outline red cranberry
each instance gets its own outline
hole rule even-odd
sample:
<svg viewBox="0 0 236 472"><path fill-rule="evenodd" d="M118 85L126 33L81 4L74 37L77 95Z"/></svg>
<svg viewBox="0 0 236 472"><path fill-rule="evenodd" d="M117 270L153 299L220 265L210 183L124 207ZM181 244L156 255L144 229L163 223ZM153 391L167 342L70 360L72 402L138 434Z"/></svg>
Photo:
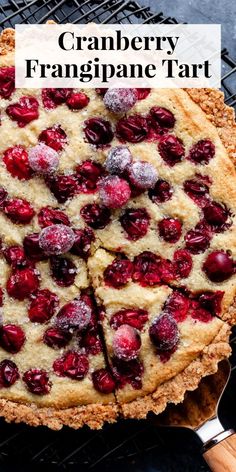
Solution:
<svg viewBox="0 0 236 472"><path fill-rule="evenodd" d="M113 133L110 122L101 118L91 118L85 121L85 125L84 132L87 140L90 144L97 145L104 145L108 144L112 141L113 137Z"/></svg>
<svg viewBox="0 0 236 472"><path fill-rule="evenodd" d="M160 264L160 258L153 253L148 251L145 251L134 258L134 260L133 281L138 282L144 286L152 286L160 283L161 279L159 270Z"/></svg>
<svg viewBox="0 0 236 472"><path fill-rule="evenodd" d="M154 187L157 180L157 172L154 166L151 164L145 161L133 161L128 168L128 176L131 183L131 184L137 188L144 190L149 189Z"/></svg>
<svg viewBox="0 0 236 472"><path fill-rule="evenodd" d="M160 154L163 159L168 165L172 167L173 166L177 163L181 161L184 156L184 147L180 139L175 136L167 134L161 137L158 145L158 149Z"/></svg>
<svg viewBox="0 0 236 472"><path fill-rule="evenodd" d="M116 126L116 137L122 141L127 141L133 143L137 143L142 141L147 138L149 129L148 128L148 124L146 118L140 115L136 114L137 115L131 115L128 117L121 118L118 122Z"/></svg>
<svg viewBox="0 0 236 472"><path fill-rule="evenodd" d="M27 371L26 371L23 376L23 380L27 386L28 390L32 393L38 395L42 395L47 394L49 393L51 389L51 385L52 385L49 379L48 373L45 370L41 369L31 369Z"/></svg>
<svg viewBox="0 0 236 472"><path fill-rule="evenodd" d="M134 328L129 325L121 325L117 330L114 335L112 344L113 346L114 354L117 358L125 361L129 361L135 359L138 355L140 350L141 344L141 339L139 334Z"/></svg>
<svg viewBox="0 0 236 472"><path fill-rule="evenodd" d="M17 123L19 127L23 127L25 126L32 121L38 118L39 116L38 107L39 109L39 104L36 98L29 96L25 96L20 98L18 103L15 103L10 105L6 108L6 112L9 117L14 121L17 121Z"/></svg>
<svg viewBox="0 0 236 472"><path fill-rule="evenodd" d="M110 222L110 218L111 214L109 209L103 206L101 206L95 203L86 205L82 207L80 213L82 217L88 225L94 229L102 229L106 227Z"/></svg>
<svg viewBox="0 0 236 472"><path fill-rule="evenodd" d="M29 307L28 314L29 318L32 322L43 323L49 321L54 314L59 304L59 300L56 294L51 292L47 288L42 290L38 290L33 297Z"/></svg>
<svg viewBox="0 0 236 472"><path fill-rule="evenodd" d="M50 262L51 266L52 276L55 281L59 286L63 287L67 287L73 284L77 273L77 269L73 262L69 259L55 256L51 258Z"/></svg>
<svg viewBox="0 0 236 472"><path fill-rule="evenodd" d="M226 252L222 251L212 251L207 257L203 265L203 270L206 274L209 279L213 282L222 282L228 279L233 275L234 271L234 263L232 259Z"/></svg>
<svg viewBox="0 0 236 472"><path fill-rule="evenodd" d="M57 152L63 150L63 149L67 143L67 136L65 132L61 127L60 125L53 125L55 126L46 129L41 132L39 136L39 141L44 143L48 146L52 148Z"/></svg>
<svg viewBox="0 0 236 472"><path fill-rule="evenodd" d="M230 225L226 224L229 214L229 213L226 207L221 205L218 203L213 201L205 206L203 209L204 217L207 222L215 232L220 232L227 228Z"/></svg>
<svg viewBox="0 0 236 472"><path fill-rule="evenodd" d="M39 224L42 228L47 227L52 225L61 224L65 225L70 226L70 222L68 217L63 211L48 206L41 208L41 209L38 214L38 220Z"/></svg>
<svg viewBox="0 0 236 472"><path fill-rule="evenodd" d="M114 392L115 388L115 382L112 376L108 370L104 368L102 368L97 370L92 373L92 378L93 384L95 389L101 393L108 394Z"/></svg>
<svg viewBox="0 0 236 472"><path fill-rule="evenodd" d="M7 217L14 223L19 224L26 224L30 223L30 222L35 214L35 213L32 207L28 201L18 198L13 198L6 200L4 203L4 212Z"/></svg>
<svg viewBox="0 0 236 472"><path fill-rule="evenodd" d="M168 182L164 180L160 179L158 179L153 189L150 189L148 193L150 199L155 203L160 204L158 203L163 203L171 199L171 198L173 194L173 190Z"/></svg>
<svg viewBox="0 0 236 472"><path fill-rule="evenodd" d="M130 326L139 330L142 330L144 326L148 319L148 313L146 310L140 309L122 309L114 314L111 318L110 322L110 326L114 329L118 329L120 326L125 324Z"/></svg>
<svg viewBox="0 0 236 472"><path fill-rule="evenodd" d="M1 348L2 348L8 352L14 354L20 351L25 341L25 334L21 327L13 324L8 324L0 327L0 344Z"/></svg>
<svg viewBox="0 0 236 472"><path fill-rule="evenodd" d="M7 194L6 190L2 187L0 187L0 209L4 208L3 207L3 205L6 199L8 194Z"/></svg>
<svg viewBox="0 0 236 472"><path fill-rule="evenodd" d="M150 217L145 208L127 208L123 214L120 218L121 227L126 231L128 239L135 241L145 236L148 230L149 225L150 221Z"/></svg>
<svg viewBox="0 0 236 472"><path fill-rule="evenodd" d="M132 262L127 259L121 259L117 258L113 260L113 262L105 269L104 274L104 280L106 285L116 288L118 288L122 287L130 281L132 274L133 270L133 266Z"/></svg>
<svg viewBox="0 0 236 472"><path fill-rule="evenodd" d="M220 315L222 310L221 306L223 297L225 292L217 290L219 291L211 292L204 292L199 296L199 300L200 306L208 311L213 315L217 315L218 316Z"/></svg>
<svg viewBox="0 0 236 472"><path fill-rule="evenodd" d="M146 98L149 94L151 90L150 88L136 88L137 98L138 100L142 100Z"/></svg>
<svg viewBox="0 0 236 472"><path fill-rule="evenodd" d="M81 164L76 167L76 177L78 186L78 190L85 193L89 192L93 192L97 190L97 183L99 179L102 175L103 174L103 170L102 166L98 163L94 162L90 160L86 160Z"/></svg>
<svg viewBox="0 0 236 472"><path fill-rule="evenodd" d="M107 90L104 96L104 104L111 112L118 113L125 113L131 109L135 104L137 100L137 94L135 89L127 88L112 88Z"/></svg>
<svg viewBox="0 0 236 472"><path fill-rule="evenodd" d="M4 306L3 305L3 290L4 289L0 288L0 307Z"/></svg>
<svg viewBox="0 0 236 472"><path fill-rule="evenodd" d="M176 346L179 340L179 333L177 324L174 318L169 315L165 313L155 319L153 323L150 327L149 332L150 338L153 343L159 350L164 351L172 349Z"/></svg>
<svg viewBox="0 0 236 472"><path fill-rule="evenodd" d="M113 209L119 208L125 205L128 201L131 195L131 191L129 185L127 181L115 175L113 176L107 176L100 180L99 185L99 194L102 204L107 207Z"/></svg>
<svg viewBox="0 0 236 472"><path fill-rule="evenodd" d="M77 380L81 380L85 377L88 372L89 368L89 362L86 356L78 353L74 351L67 351L62 357L55 360L53 364L53 368L56 374L56 375L66 377Z"/></svg>
<svg viewBox="0 0 236 472"><path fill-rule="evenodd" d="M207 310L201 307L198 301L193 300L191 304L190 314L191 314L192 319L197 320L201 322L206 323L210 322L212 319L212 314Z"/></svg>
<svg viewBox="0 0 236 472"><path fill-rule="evenodd" d="M109 88L95 88L96 93L99 95L104 96L106 92L108 89Z"/></svg>
<svg viewBox="0 0 236 472"><path fill-rule="evenodd" d="M66 304L62 307L57 315L56 319L56 323L57 327L63 330L67 331L74 330L81 331L85 329L88 325L90 321L91 317L91 308L84 301L80 299L81 300L74 300Z"/></svg>
<svg viewBox="0 0 236 472"><path fill-rule="evenodd" d="M83 92L79 92L77 93L73 93L67 98L66 103L69 108L73 110L78 110L82 109L87 106L90 100L88 96L84 93Z"/></svg>
<svg viewBox="0 0 236 472"><path fill-rule="evenodd" d="M72 334L68 332L63 331L56 327L49 327L45 332L43 338L43 342L48 346L54 349L58 348L62 348L66 346L70 341L72 337Z"/></svg>
<svg viewBox="0 0 236 472"><path fill-rule="evenodd" d="M187 158L193 162L195 164L208 164L210 160L214 157L215 153L215 146L210 139L206 139L205 140L201 140L198 142L190 149L189 154Z"/></svg>
<svg viewBox="0 0 236 472"><path fill-rule="evenodd" d="M173 128L175 123L175 118L172 112L168 110L165 108L155 106L151 108L150 113L150 114L155 121L156 121L158 125L164 128Z"/></svg>
<svg viewBox="0 0 236 472"><path fill-rule="evenodd" d="M15 245L16 246L11 246L5 249L4 251L4 255L7 262L9 264L15 269L16 268L21 268L27 265L26 255L24 250L23 247Z"/></svg>
<svg viewBox="0 0 236 472"><path fill-rule="evenodd" d="M4 360L0 362L0 388L7 388L11 386L20 378L19 371L16 365L13 361L6 359L4 359Z"/></svg>
<svg viewBox="0 0 236 472"><path fill-rule="evenodd" d="M118 388L123 388L127 384L131 384L132 388L137 389L142 389L142 375L144 371L143 365L138 359L134 359L130 361L123 361L115 357L112 362L112 373Z"/></svg>
<svg viewBox="0 0 236 472"><path fill-rule="evenodd" d="M184 183L184 190L189 197L198 205L202 208L209 200L209 185L203 181L203 180L202 176L197 175L194 179L186 180Z"/></svg>
<svg viewBox="0 0 236 472"><path fill-rule="evenodd" d="M32 175L32 171L29 166L28 154L24 147L20 145L16 145L4 151L3 156L3 160L5 164L8 171L14 177L16 177L21 180L26 180L30 179Z"/></svg>
<svg viewBox="0 0 236 472"><path fill-rule="evenodd" d="M29 165L33 171L39 174L46 175L55 173L59 165L59 161L58 154L55 150L43 143L40 143L33 147L29 151Z"/></svg>
<svg viewBox="0 0 236 472"><path fill-rule="evenodd" d="M0 94L1 98L8 99L10 98L15 89L15 67L1 67L0 70Z"/></svg>
<svg viewBox="0 0 236 472"><path fill-rule="evenodd" d="M75 195L77 191L77 181L75 176L71 175L58 174L54 177L52 177L48 178L46 182L49 188L59 203L64 203Z"/></svg>
<svg viewBox="0 0 236 472"><path fill-rule="evenodd" d="M37 275L34 269L30 268L23 269L16 269L10 276L7 282L7 291L9 296L14 298L18 300L22 300L27 298L37 290L39 285L39 280Z"/></svg>
<svg viewBox="0 0 236 472"><path fill-rule="evenodd" d="M85 227L87 228L81 229L75 229L74 232L75 236L75 240L70 252L86 260L90 255L91 251L91 245L95 240L95 236L91 228Z"/></svg>
<svg viewBox="0 0 236 472"><path fill-rule="evenodd" d="M42 98L43 106L47 109L53 109L57 107L59 105L66 102L69 97L70 97L71 93L71 89L63 88L44 88L46 89L42 89Z"/></svg>
<svg viewBox="0 0 236 472"><path fill-rule="evenodd" d="M124 146L116 146L111 148L107 156L105 163L105 167L107 171L111 174L122 175L132 160L132 157L128 147Z"/></svg>
<svg viewBox="0 0 236 472"><path fill-rule="evenodd" d="M35 261L39 261L45 259L45 255L39 245L39 233L33 233L26 236L25 237L23 243L24 249L26 254L29 259Z"/></svg>
<svg viewBox="0 0 236 472"><path fill-rule="evenodd" d="M182 225L180 221L178 219L174 218L165 218L158 222L158 228L160 237L164 239L164 241L171 243L175 243L180 239L182 230Z"/></svg>
<svg viewBox="0 0 236 472"><path fill-rule="evenodd" d="M193 263L192 262L192 258L188 251L183 249L181 249L175 251L173 260L174 262L174 268L175 274L177 278L187 278L191 272Z"/></svg>
<svg viewBox="0 0 236 472"><path fill-rule="evenodd" d="M190 306L190 300L183 294L175 290L168 299L166 303L165 304L165 312L169 313L172 317L173 316L176 321L177 322L181 322L185 320L187 318Z"/></svg>
<svg viewBox="0 0 236 472"><path fill-rule="evenodd" d="M39 246L43 251L45 255L59 255L67 252L71 249L73 245L75 240L75 236L72 228L62 224L57 224L46 227L42 230L39 236Z"/></svg>
<svg viewBox="0 0 236 472"><path fill-rule="evenodd" d="M80 347L85 349L86 353L92 355L96 355L102 352L102 344L100 338L98 334L95 329L89 329L91 330L87 330L85 334L83 334L81 338L79 343Z"/></svg>
<svg viewBox="0 0 236 472"><path fill-rule="evenodd" d="M161 278L161 282L165 284L168 284L174 281L176 278L175 268L173 263L170 260L166 259L162 259L160 260L159 273Z"/></svg>
<svg viewBox="0 0 236 472"><path fill-rule="evenodd" d="M210 244L211 237L207 229L202 228L198 229L196 226L196 228L187 232L185 236L185 241L186 247L190 253L194 254L198 254L205 251L209 246Z"/></svg>

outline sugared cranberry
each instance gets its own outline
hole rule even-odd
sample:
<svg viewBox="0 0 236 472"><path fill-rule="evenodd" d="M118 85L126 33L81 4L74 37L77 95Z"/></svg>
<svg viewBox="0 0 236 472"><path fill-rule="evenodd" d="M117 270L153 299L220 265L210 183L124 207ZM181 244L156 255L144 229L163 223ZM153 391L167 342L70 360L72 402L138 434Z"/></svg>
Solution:
<svg viewBox="0 0 236 472"><path fill-rule="evenodd" d="M185 320L187 318L190 306L190 301L187 296L175 290L168 299L166 303L165 304L165 312L169 313L177 322L181 322Z"/></svg>
<svg viewBox="0 0 236 472"><path fill-rule="evenodd" d="M91 118L85 121L85 125L84 132L87 140L90 144L97 145L104 145L108 144L112 141L113 137L113 133L110 122L101 118Z"/></svg>
<svg viewBox="0 0 236 472"><path fill-rule="evenodd" d="M8 195L6 190L2 187L0 187L0 209L4 208L3 207L3 205L7 197L7 195Z"/></svg>
<svg viewBox="0 0 236 472"><path fill-rule="evenodd" d="M72 110L78 110L82 109L88 105L89 101L90 101L88 96L84 93L83 92L79 92L77 93L73 93L67 98L66 103L68 107Z"/></svg>
<svg viewBox="0 0 236 472"><path fill-rule="evenodd" d="M2 348L8 352L14 354L20 351L25 341L25 334L21 327L13 324L8 324L0 327L0 344L1 348Z"/></svg>
<svg viewBox="0 0 236 472"><path fill-rule="evenodd" d="M223 251L214 251L209 254L204 262L203 266L203 270L206 274L209 279L213 282L222 282L228 279L233 275L234 271L234 263L230 255Z"/></svg>
<svg viewBox="0 0 236 472"><path fill-rule="evenodd" d="M104 274L104 280L106 284L107 285L115 288L119 288L122 287L130 281L132 274L133 270L133 266L132 262L127 259L121 259L117 258L113 260L113 262L105 269Z"/></svg>
<svg viewBox="0 0 236 472"><path fill-rule="evenodd" d="M110 322L110 326L114 329L118 329L120 326L125 324L130 326L139 330L142 330L144 326L148 319L148 312L145 310L141 309L137 309L133 308L135 309L123 309L115 313L111 318Z"/></svg>
<svg viewBox="0 0 236 472"><path fill-rule="evenodd" d="M203 209L204 217L207 222L215 232L220 232L222 231L228 227L230 223L228 224L226 223L228 219L229 215L229 213L226 207L218 203L213 201L205 206L204 207Z"/></svg>
<svg viewBox="0 0 236 472"><path fill-rule="evenodd" d="M118 388L123 388L126 384L130 384L135 389L142 389L142 375L144 371L143 364L138 359L134 359L130 361L123 361L115 357L112 361L112 373Z"/></svg>
<svg viewBox="0 0 236 472"><path fill-rule="evenodd" d="M59 376L68 377L72 379L78 380L82 380L86 375L88 371L89 367L89 362L86 356L78 353L74 351L68 351L60 358L55 360L53 364L53 368L55 373Z"/></svg>
<svg viewBox="0 0 236 472"><path fill-rule="evenodd" d="M49 394L52 385L49 379L48 373L45 370L41 369L31 369L27 371L26 371L23 376L23 380L25 383L29 391L34 394L39 395Z"/></svg>
<svg viewBox="0 0 236 472"><path fill-rule="evenodd" d="M161 137L158 145L158 149L161 156L166 163L171 167L181 161L184 155L184 147L180 139L175 136L167 134Z"/></svg>
<svg viewBox="0 0 236 472"><path fill-rule="evenodd" d="M77 191L77 183L76 176L70 175L58 174L54 177L52 177L48 178L46 182L49 188L59 203L64 203L75 195Z"/></svg>
<svg viewBox="0 0 236 472"><path fill-rule="evenodd" d="M164 351L172 349L176 346L179 340L179 333L177 324L174 318L169 315L165 313L155 319L150 327L149 332L150 338L153 343L159 350Z"/></svg>
<svg viewBox="0 0 236 472"><path fill-rule="evenodd" d="M20 300L27 298L37 290L39 285L39 280L37 275L34 269L30 268L26 268L24 269L16 269L10 276L7 282L7 291L9 296L14 298Z"/></svg>
<svg viewBox="0 0 236 472"><path fill-rule="evenodd" d="M3 156L3 161L5 164L8 171L13 177L17 177L20 180L26 180L30 179L32 175L32 171L29 165L28 154L25 148L20 145L16 145L4 151Z"/></svg>
<svg viewBox="0 0 236 472"><path fill-rule="evenodd" d="M135 359L138 355L140 350L141 344L141 339L136 329L135 329L129 325L121 325L117 330L114 335L112 344L115 357L125 361L129 361Z"/></svg>
<svg viewBox="0 0 236 472"><path fill-rule="evenodd" d="M16 364L12 361L7 359L4 359L4 360L0 362L0 388L7 388L14 384L20 377L19 372L19 371Z"/></svg>
<svg viewBox="0 0 236 472"><path fill-rule="evenodd" d="M96 191L97 187L97 183L99 179L102 175L103 174L103 170L102 166L98 163L94 162L90 160L86 160L81 164L76 167L76 177L78 185L78 191L85 192L85 193L90 192Z"/></svg>
<svg viewBox="0 0 236 472"><path fill-rule="evenodd" d="M68 217L63 211L48 206L46 207L41 208L38 214L38 220L39 224L42 228L57 224L61 224L65 225L70 226L70 222Z"/></svg>
<svg viewBox="0 0 236 472"><path fill-rule="evenodd" d="M104 104L111 112L118 113L124 113L131 109L135 104L137 100L137 94L135 89L127 88L112 88L107 90L104 96Z"/></svg>
<svg viewBox="0 0 236 472"><path fill-rule="evenodd" d="M109 209L103 206L99 205L95 203L86 205L82 207L80 213L82 217L87 224L94 229L102 229L106 227L109 223L110 221L111 214Z"/></svg>
<svg viewBox="0 0 236 472"><path fill-rule="evenodd" d="M190 149L189 154L187 157L190 160L195 164L208 164L210 160L214 157L215 153L215 146L210 139L206 139L205 140L201 140L198 142Z"/></svg>
<svg viewBox="0 0 236 472"><path fill-rule="evenodd" d="M46 175L55 173L59 165L59 161L58 154L55 150L43 143L39 143L39 144L29 149L28 156L30 166L33 171L39 174Z"/></svg>
<svg viewBox="0 0 236 472"><path fill-rule="evenodd" d="M39 114L38 110L39 104L36 98L34 97L28 96L24 96L19 99L19 102L12 104L8 105L7 109L6 107L6 112L9 117L14 121L16 121L19 127L23 127L25 126L32 121L38 118Z"/></svg>
<svg viewBox="0 0 236 472"><path fill-rule="evenodd" d="M126 231L128 239L135 241L145 236L148 230L149 225L150 221L150 217L145 208L127 208L120 218L120 222L123 229Z"/></svg>
<svg viewBox="0 0 236 472"><path fill-rule="evenodd" d="M57 107L59 105L66 102L69 97L70 97L71 93L71 89L67 88L46 88L42 90L42 100L43 104L46 109L53 109Z"/></svg>
<svg viewBox="0 0 236 472"><path fill-rule="evenodd" d="M159 270L160 264L160 258L153 253L148 251L145 251L134 258L134 260L133 281L138 282L144 286L152 286L161 282L161 278Z"/></svg>
<svg viewBox="0 0 236 472"><path fill-rule="evenodd" d="M171 198L173 194L173 189L172 189L170 184L166 181L161 179L158 179L153 189L150 189L148 193L150 199L155 203L160 204L158 203L163 203L171 199Z"/></svg>
<svg viewBox="0 0 236 472"><path fill-rule="evenodd" d="M115 382L112 376L108 370L104 368L102 368L97 370L92 373L92 378L93 384L95 389L101 393L108 394L114 392L115 388Z"/></svg>
<svg viewBox="0 0 236 472"><path fill-rule="evenodd" d="M102 352L102 345L98 332L92 328L92 329L87 330L81 337L79 344L80 347L85 349L86 353L92 355L96 355Z"/></svg>
<svg viewBox="0 0 236 472"><path fill-rule="evenodd" d="M217 290L219 291L209 292L204 292L200 294L199 298L199 302L201 306L202 307L208 311L213 315L217 315L218 316L220 315L222 310L221 308L222 300L225 292Z"/></svg>
<svg viewBox="0 0 236 472"><path fill-rule="evenodd" d="M113 209L119 208L125 205L128 201L131 195L130 187L127 181L115 175L113 176L107 176L100 180L99 185L99 194L102 204L107 207Z"/></svg>
<svg viewBox="0 0 236 472"><path fill-rule="evenodd" d="M16 245L14 246L10 246L4 250L4 255L7 262L9 264L15 269L16 268L21 268L27 265L26 255L24 250L22 246Z"/></svg>
<svg viewBox="0 0 236 472"><path fill-rule="evenodd" d="M54 149L56 152L60 151L64 148L67 143L67 136L65 132L61 127L60 125L56 125L54 126L46 129L41 132L39 136L39 141Z"/></svg>
<svg viewBox="0 0 236 472"><path fill-rule="evenodd" d="M181 249L175 251L173 260L174 264L174 268L175 274L178 279L181 278L187 278L189 275L192 269L193 261L192 263L192 258L188 251L183 249Z"/></svg>
<svg viewBox="0 0 236 472"><path fill-rule="evenodd" d="M71 331L75 330L80 331L84 330L88 325L90 321L91 317L91 310L90 306L86 304L83 300L74 300L66 304L62 307L57 315L56 319L56 323L57 327L65 331Z"/></svg>
<svg viewBox="0 0 236 472"><path fill-rule="evenodd" d="M39 246L43 251L45 255L58 255L63 254L67 252L71 249L73 245L75 240L75 236L72 228L62 224L56 224L43 228L39 236Z"/></svg>
<svg viewBox="0 0 236 472"><path fill-rule="evenodd" d="M121 118L118 122L116 126L116 132L117 138L123 141L127 141L133 143L137 143L143 141L148 135L149 130L148 125L146 118L141 115L137 114L135 115L131 115L127 117Z"/></svg>
<svg viewBox="0 0 236 472"><path fill-rule="evenodd" d="M25 236L23 243L24 249L27 256L30 260L37 261L43 260L46 257L39 245L39 233L33 233Z"/></svg>
<svg viewBox="0 0 236 472"><path fill-rule="evenodd" d="M133 161L128 168L128 174L130 182L136 187L143 190L149 189L154 187L157 180L157 172L154 166L151 164L145 161Z"/></svg>
<svg viewBox="0 0 236 472"><path fill-rule="evenodd" d="M49 327L45 332L43 338L43 342L48 346L54 349L58 348L62 348L66 346L70 341L72 337L72 333L63 331L56 327Z"/></svg>
<svg viewBox="0 0 236 472"><path fill-rule="evenodd" d="M111 174L122 175L132 160L132 156L127 146L116 146L111 148L107 156L105 163L105 167L107 171Z"/></svg>
<svg viewBox="0 0 236 472"><path fill-rule="evenodd" d="M28 312L29 319L33 322L42 323L47 322L54 314L59 304L59 300L56 294L51 292L47 288L42 290L38 290L34 295L30 304Z"/></svg>
<svg viewBox="0 0 236 472"><path fill-rule="evenodd" d="M8 99L10 98L15 89L15 67L1 67L0 70L0 94L1 98Z"/></svg>
<svg viewBox="0 0 236 472"><path fill-rule="evenodd" d="M203 180L202 176L198 175L194 179L186 180L184 183L184 190L189 197L198 205L202 207L208 202L209 198L209 185L205 182Z"/></svg>
<svg viewBox="0 0 236 472"><path fill-rule="evenodd" d="M74 232L75 238L74 243L70 251L71 253L76 255L86 260L90 255L91 245L95 240L95 236L91 228L85 227L87 228L81 229L75 229Z"/></svg>
<svg viewBox="0 0 236 472"><path fill-rule="evenodd" d="M150 113L152 117L157 123L159 125L164 128L173 128L175 123L175 118L172 112L168 110L165 108L155 106L151 108Z"/></svg>
<svg viewBox="0 0 236 472"><path fill-rule="evenodd" d="M182 226L181 221L175 218L165 218L158 222L158 228L160 237L164 239L164 241L171 243L175 243L180 239L182 230Z"/></svg>
<svg viewBox="0 0 236 472"><path fill-rule="evenodd" d="M203 227L198 229L198 227L196 227L196 228L187 232L184 239L185 239L185 244L188 251L193 254L198 254L205 251L209 246L210 244L211 237L209 231Z"/></svg>
<svg viewBox="0 0 236 472"><path fill-rule="evenodd" d="M73 262L69 259L64 257L60 257L54 256L52 257L51 257L50 261L52 276L55 281L59 286L63 287L67 287L73 284L77 273L77 269Z"/></svg>
<svg viewBox="0 0 236 472"><path fill-rule="evenodd" d="M138 100L142 100L146 98L149 94L151 90L150 88L136 88L137 98Z"/></svg>
<svg viewBox="0 0 236 472"><path fill-rule="evenodd" d="M19 224L29 224L32 219L35 213L32 207L29 202L23 199L17 198L13 198L6 200L4 203L4 212L7 217L14 223Z"/></svg>

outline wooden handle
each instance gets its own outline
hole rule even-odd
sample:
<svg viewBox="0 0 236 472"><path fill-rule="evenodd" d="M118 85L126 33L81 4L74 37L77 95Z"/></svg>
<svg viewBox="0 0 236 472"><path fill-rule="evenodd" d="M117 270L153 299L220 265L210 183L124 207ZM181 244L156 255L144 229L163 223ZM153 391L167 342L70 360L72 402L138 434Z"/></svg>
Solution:
<svg viewBox="0 0 236 472"><path fill-rule="evenodd" d="M214 472L236 472L236 432L230 436L215 445L206 451L203 456L210 468Z"/></svg>

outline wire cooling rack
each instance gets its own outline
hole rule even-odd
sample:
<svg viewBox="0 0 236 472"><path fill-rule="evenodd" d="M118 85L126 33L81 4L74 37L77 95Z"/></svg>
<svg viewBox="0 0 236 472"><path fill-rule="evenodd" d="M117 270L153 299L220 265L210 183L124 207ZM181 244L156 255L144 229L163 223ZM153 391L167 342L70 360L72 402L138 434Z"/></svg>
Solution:
<svg viewBox="0 0 236 472"><path fill-rule="evenodd" d="M23 425L7 424L0 419L0 468L1 472L18 470L18 472L35 471L44 468L51 471L55 470L78 471L99 470L116 472L122 468L123 472L133 470L139 472L140 470L162 472L209 472L208 468L200 456L198 439L189 431L181 430L177 433L169 428L159 429L149 421L120 421L119 424L105 426L102 431L94 432L86 428L76 431L65 428L59 432L54 432L42 427L35 429ZM53 19L59 23L69 22L74 23L95 21L101 23L178 23L177 19L170 17L165 17L162 12L154 13L150 11L149 7L142 7L135 1L113 0L96 1L64 0L0 0L0 28L13 27L17 23L43 23L49 19ZM222 49L222 88L225 93L227 103L232 106L236 104L236 60L230 57L227 50ZM236 427L236 409L233 392L236 387L236 371L233 370L230 386L227 390L227 409L223 413L222 420L226 427L232 426ZM233 336L231 345L233 349L232 364L236 367L236 335ZM228 426L227 417L231 420Z"/></svg>

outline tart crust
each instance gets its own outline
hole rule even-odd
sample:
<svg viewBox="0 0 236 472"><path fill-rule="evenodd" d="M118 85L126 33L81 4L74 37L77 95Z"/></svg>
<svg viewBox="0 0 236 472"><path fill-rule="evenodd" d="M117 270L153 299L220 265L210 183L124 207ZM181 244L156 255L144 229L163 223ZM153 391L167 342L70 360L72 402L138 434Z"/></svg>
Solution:
<svg viewBox="0 0 236 472"><path fill-rule="evenodd" d="M104 404L100 403L61 409L43 407L39 407L33 403L28 405L5 399L0 399L0 416L4 417L7 421L24 422L32 426L45 425L58 431L64 424L76 429L86 424L93 429L98 429L102 427L104 422L114 423L120 416L127 418L145 418L150 411L158 414L165 410L168 403L178 403L183 401L185 392L195 390L202 378L217 371L218 363L224 358L229 356L231 351L229 343L230 326L225 322L221 327L217 335L211 343L204 348L203 352L182 371L173 378L162 384L152 393L125 404L113 403ZM191 98L204 112L217 129L220 137L232 161L236 164L236 125L234 119L234 110L224 104L224 94L218 90L206 89L188 89L187 92ZM8 28L1 33L0 40L0 53L3 65L10 65L13 60L15 42L13 29ZM224 315L224 320L232 324L236 322L236 301Z"/></svg>

